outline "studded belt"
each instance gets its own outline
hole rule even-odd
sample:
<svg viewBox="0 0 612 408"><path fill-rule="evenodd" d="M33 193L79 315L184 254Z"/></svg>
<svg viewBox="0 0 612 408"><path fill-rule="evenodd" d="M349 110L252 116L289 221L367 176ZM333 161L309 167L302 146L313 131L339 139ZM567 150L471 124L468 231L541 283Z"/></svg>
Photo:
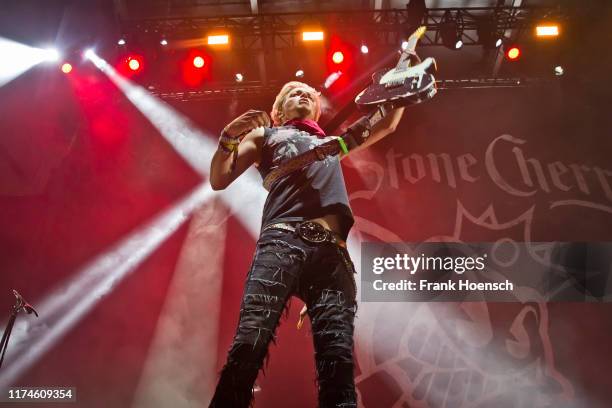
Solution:
<svg viewBox="0 0 612 408"><path fill-rule="evenodd" d="M309 242L315 243L330 242L342 247L346 247L345 241L339 237L337 233L327 229L322 225L313 221L302 221L304 222L294 223L280 222L266 225L262 230L262 232L271 229L279 229L293 232L297 232L300 237Z"/></svg>

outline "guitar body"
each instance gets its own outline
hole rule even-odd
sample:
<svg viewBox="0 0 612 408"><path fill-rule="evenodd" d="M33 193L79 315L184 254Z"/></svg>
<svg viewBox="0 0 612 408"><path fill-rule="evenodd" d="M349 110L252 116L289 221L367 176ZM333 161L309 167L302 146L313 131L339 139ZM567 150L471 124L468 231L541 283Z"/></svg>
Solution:
<svg viewBox="0 0 612 408"><path fill-rule="evenodd" d="M355 102L361 109L370 109L384 103L391 103L397 107L420 103L432 98L437 92L435 79L432 73L436 68L436 64L434 58L428 58L421 62L413 66L402 68L397 68L382 70L375 73L372 75L373 83L356 97Z"/></svg>

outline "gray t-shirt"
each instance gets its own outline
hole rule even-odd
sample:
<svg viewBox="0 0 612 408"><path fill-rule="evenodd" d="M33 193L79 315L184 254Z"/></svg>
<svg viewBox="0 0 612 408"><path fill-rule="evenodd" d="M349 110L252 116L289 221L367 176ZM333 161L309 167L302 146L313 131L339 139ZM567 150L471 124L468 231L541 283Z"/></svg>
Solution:
<svg viewBox="0 0 612 408"><path fill-rule="evenodd" d="M348 233L354 222L340 163L339 156L329 156L321 161L316 161L277 180L271 187L264 206L262 224L262 228L268 224L278 222L300 221L323 216L329 214L335 214L339 216L341 230L340 235L346 240ZM316 146L331 140L331 137L319 137L298 129L293 126L265 128L262 150L262 157L258 169L263 179L272 170L279 166L283 161L309 150Z"/></svg>

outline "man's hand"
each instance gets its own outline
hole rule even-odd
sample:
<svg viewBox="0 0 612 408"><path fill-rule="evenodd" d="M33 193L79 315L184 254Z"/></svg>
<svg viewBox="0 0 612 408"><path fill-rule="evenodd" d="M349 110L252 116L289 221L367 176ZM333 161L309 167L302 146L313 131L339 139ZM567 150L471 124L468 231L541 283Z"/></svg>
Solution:
<svg viewBox="0 0 612 408"><path fill-rule="evenodd" d="M253 110L249 110L229 123L224 129L226 134L231 137L236 137L245 134L251 130L262 126L269 127L271 122L268 113L264 111Z"/></svg>

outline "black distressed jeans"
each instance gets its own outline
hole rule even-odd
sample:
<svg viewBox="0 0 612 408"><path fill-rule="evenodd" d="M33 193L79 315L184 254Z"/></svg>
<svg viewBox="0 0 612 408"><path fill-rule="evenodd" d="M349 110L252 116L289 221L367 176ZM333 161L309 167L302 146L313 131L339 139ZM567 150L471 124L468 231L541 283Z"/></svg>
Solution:
<svg viewBox="0 0 612 408"><path fill-rule="evenodd" d="M251 406L253 398L252 387L267 355L269 343L274 340L276 327L290 297L294 294L306 303L312 327L320 408L341 407L357 407L353 369L353 341L354 319L357 308L356 300L355 271L346 249L331 243L310 243L291 231L269 229L260 235L251 267L246 280L237 330L210 406L217 408L239 408Z"/></svg>

